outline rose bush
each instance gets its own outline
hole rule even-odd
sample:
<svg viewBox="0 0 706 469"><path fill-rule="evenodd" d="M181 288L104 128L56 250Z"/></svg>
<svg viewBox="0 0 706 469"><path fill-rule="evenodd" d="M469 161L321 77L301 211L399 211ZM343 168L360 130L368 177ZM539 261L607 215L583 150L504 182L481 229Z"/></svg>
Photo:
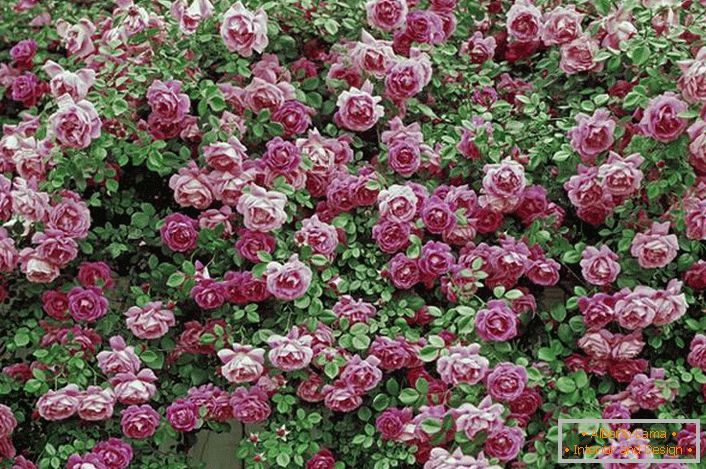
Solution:
<svg viewBox="0 0 706 469"><path fill-rule="evenodd" d="M279 1L240 0L110 1L13 0L0 3L0 262L0 452L3 467L97 469L198 467L202 462L188 454L200 431L229 432L234 424L244 426L244 438L228 450L248 468L547 468L557 464L557 418L698 418L706 412L706 246L706 1L655 1L435 0ZM680 445L692 447L706 432L673 426ZM610 441L614 457L635 440Z"/></svg>

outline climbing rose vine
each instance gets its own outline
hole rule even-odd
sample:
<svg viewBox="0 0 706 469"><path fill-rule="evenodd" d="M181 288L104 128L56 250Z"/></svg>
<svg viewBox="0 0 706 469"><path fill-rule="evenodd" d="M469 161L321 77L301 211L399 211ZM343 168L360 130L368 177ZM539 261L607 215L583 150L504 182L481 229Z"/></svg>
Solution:
<svg viewBox="0 0 706 469"><path fill-rule="evenodd" d="M209 433L241 432L223 452L247 468L545 468L557 465L558 418L700 418L706 411L706 145L706 2L702 0L316 0L9 0L0 2L0 454L3 468L71 469L180 468L205 466L202 452L189 451ZM677 444L706 451L706 434L693 426L673 427ZM617 438L599 458L638 457L623 450L648 440ZM682 468L677 461L650 467Z"/></svg>

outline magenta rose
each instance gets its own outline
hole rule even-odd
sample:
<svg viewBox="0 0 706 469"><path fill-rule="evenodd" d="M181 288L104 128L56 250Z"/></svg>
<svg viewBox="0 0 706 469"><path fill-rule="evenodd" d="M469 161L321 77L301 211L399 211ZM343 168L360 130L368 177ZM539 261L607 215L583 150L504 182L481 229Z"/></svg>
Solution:
<svg viewBox="0 0 706 469"><path fill-rule="evenodd" d="M490 396L495 400L510 402L514 400L520 396L524 390L527 383L527 374L525 368L511 363L500 363L488 374L485 380L486 387Z"/></svg>
<svg viewBox="0 0 706 469"><path fill-rule="evenodd" d="M283 136L288 137L304 133L308 129L311 124L311 116L315 113L312 109L295 100L286 100L271 116L272 121L280 124L283 128Z"/></svg>
<svg viewBox="0 0 706 469"><path fill-rule="evenodd" d="M331 451L325 448L321 449L307 461L305 465L305 469L333 469L336 463L335 459Z"/></svg>
<svg viewBox="0 0 706 469"><path fill-rule="evenodd" d="M33 39L27 39L17 42L10 50L10 56L13 62L19 67L30 68L32 64L32 60L36 54L37 48L37 42Z"/></svg>
<svg viewBox="0 0 706 469"><path fill-rule="evenodd" d="M267 419L271 413L271 409L265 392L256 386L248 388L241 387L237 388L230 399L230 404L232 408L233 417L240 422L244 424L252 424L261 422Z"/></svg>
<svg viewBox="0 0 706 469"><path fill-rule="evenodd" d="M396 288L404 290L412 288L417 283L420 281L420 272L417 261L409 258L404 253L398 253L390 260L387 266L387 272L390 279Z"/></svg>
<svg viewBox="0 0 706 469"><path fill-rule="evenodd" d="M375 388L381 382L383 375L379 367L380 361L376 356L369 356L364 360L356 355L347 362L344 370L340 375L339 379L348 384L362 394Z"/></svg>
<svg viewBox="0 0 706 469"><path fill-rule="evenodd" d="M42 295L43 310L51 317L57 320L63 320L68 319L68 299L65 293L54 290L47 290Z"/></svg>
<svg viewBox="0 0 706 469"><path fill-rule="evenodd" d="M79 321L94 322L106 314L108 307L108 300L102 295L102 291L96 287L89 287L85 288L79 287L74 287L69 292L67 296L69 313L75 321Z"/></svg>
<svg viewBox="0 0 706 469"><path fill-rule="evenodd" d="M77 278L83 287L95 286L100 288L111 289L113 286L113 281L111 277L111 272L109 267L105 262L100 261L96 262L84 262L80 264Z"/></svg>
<svg viewBox="0 0 706 469"><path fill-rule="evenodd" d="M701 369L702 371L706 371L706 336L698 333L692 340L690 344L687 360L690 366Z"/></svg>
<svg viewBox="0 0 706 469"><path fill-rule="evenodd" d="M235 244L235 248L240 256L254 263L261 262L257 254L257 253L261 251L271 254L274 250L275 246L275 239L270 234L244 229L239 232L239 237Z"/></svg>
<svg viewBox="0 0 706 469"><path fill-rule="evenodd" d="M180 432L188 432L196 428L199 421L198 408L191 401L183 399L177 399L168 406L166 410L166 418L170 425L176 430Z"/></svg>
<svg viewBox="0 0 706 469"><path fill-rule="evenodd" d="M515 314L502 300L492 300L487 303L486 308L477 312L475 319L475 331L479 338L486 341L504 341L509 340L517 335L517 319Z"/></svg>
<svg viewBox="0 0 706 469"><path fill-rule="evenodd" d="M432 196L425 201L421 213L421 218L427 230L431 233L436 234L440 234L448 232L453 229L457 222L456 215L449 205L436 196Z"/></svg>
<svg viewBox="0 0 706 469"><path fill-rule="evenodd" d="M491 457L496 458L502 462L506 462L510 461L516 457L520 451L524 443L524 436L521 430L516 427L508 427L503 425L489 434L483 447L485 454Z"/></svg>
<svg viewBox="0 0 706 469"><path fill-rule="evenodd" d="M108 469L126 469L129 465L133 457L132 447L128 444L117 438L108 438L110 439L97 443L90 452L98 457Z"/></svg>
<svg viewBox="0 0 706 469"><path fill-rule="evenodd" d="M190 99L185 93L181 93L181 82L175 80L171 80L164 82L155 80L148 89L146 95L147 100L153 114L160 120L167 122L181 122L188 113L190 108Z"/></svg>
<svg viewBox="0 0 706 469"><path fill-rule="evenodd" d="M174 213L166 216L160 229L160 236L163 244L173 251L178 252L188 252L194 249L196 246L198 236L196 220L179 213Z"/></svg>
<svg viewBox="0 0 706 469"><path fill-rule="evenodd" d="M382 438L388 440L399 441L400 436L402 436L406 425L412 421L412 413L411 409L386 408L376 419L375 424L376 430L380 433Z"/></svg>

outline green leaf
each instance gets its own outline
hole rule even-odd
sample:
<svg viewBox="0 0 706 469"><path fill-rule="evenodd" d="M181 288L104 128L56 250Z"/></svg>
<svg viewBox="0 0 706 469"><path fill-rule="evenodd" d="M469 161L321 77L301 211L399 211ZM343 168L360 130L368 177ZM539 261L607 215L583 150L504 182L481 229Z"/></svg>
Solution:
<svg viewBox="0 0 706 469"><path fill-rule="evenodd" d="M576 384L571 378L567 377L561 377L556 381L556 385L557 389L563 393L569 393L573 392L576 388Z"/></svg>

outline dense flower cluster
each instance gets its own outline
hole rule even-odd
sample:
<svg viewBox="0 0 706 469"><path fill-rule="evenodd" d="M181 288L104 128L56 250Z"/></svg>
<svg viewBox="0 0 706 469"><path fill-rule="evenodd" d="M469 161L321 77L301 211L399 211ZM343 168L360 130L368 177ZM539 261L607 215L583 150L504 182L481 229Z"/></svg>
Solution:
<svg viewBox="0 0 706 469"><path fill-rule="evenodd" d="M124 469L128 467L194 467L203 462L189 451L201 431L229 432L234 424L254 430L228 449L247 467L364 468L542 468L555 466L557 418L700 417L706 408L706 322L703 317L706 264L706 1L548 2L525 0L363 0L359 2L220 0L54 2L21 0L0 4L0 298L3 374L0 378L0 455L11 468ZM706 434L691 426L673 429L676 444L706 453ZM619 436L599 458L625 458L625 449L651 440ZM658 467L685 468L679 461Z"/></svg>

